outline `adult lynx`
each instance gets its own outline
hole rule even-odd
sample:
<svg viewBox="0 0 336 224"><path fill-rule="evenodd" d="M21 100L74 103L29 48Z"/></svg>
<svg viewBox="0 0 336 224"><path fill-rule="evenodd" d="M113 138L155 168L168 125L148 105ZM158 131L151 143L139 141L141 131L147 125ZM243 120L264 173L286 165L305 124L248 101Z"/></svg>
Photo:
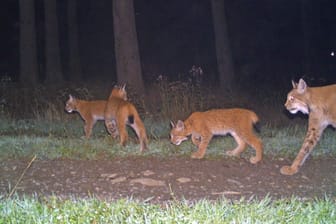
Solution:
<svg viewBox="0 0 336 224"><path fill-rule="evenodd" d="M236 148L227 152L228 155L235 156L239 156L245 149L248 144L255 149L256 155L249 159L251 163L255 164L262 159L262 152L263 152L261 140L253 133L253 126L258 120L257 115L252 111L244 109L215 109L203 112L193 112L184 122L180 120L175 124L172 121L172 129L170 133L170 139L173 144L178 145L183 141L188 139L188 136L191 135L192 142L198 147L198 151L194 152L191 157L197 159L203 158L209 143L214 135L222 135L231 134L237 143L238 144Z"/></svg>
<svg viewBox="0 0 336 224"><path fill-rule="evenodd" d="M283 175L292 175L298 172L299 168L303 165L305 161L319 140L325 128L329 125L336 127L336 85L330 85L319 87L308 87L306 83L303 79L299 79L299 83L292 82L293 89L288 93L285 105L286 109L291 113L294 114L300 111L305 114L309 114L309 120L308 129L303 144L291 166L283 166L280 171Z"/></svg>

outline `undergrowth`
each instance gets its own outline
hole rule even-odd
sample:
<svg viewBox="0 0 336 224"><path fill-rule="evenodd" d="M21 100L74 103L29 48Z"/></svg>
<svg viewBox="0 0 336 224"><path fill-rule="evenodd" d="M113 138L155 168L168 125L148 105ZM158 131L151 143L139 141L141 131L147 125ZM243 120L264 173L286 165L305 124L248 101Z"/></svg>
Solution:
<svg viewBox="0 0 336 224"><path fill-rule="evenodd" d="M102 155L109 157L117 156L138 155L138 145L133 131L129 129L131 142L124 148L120 147L117 140L113 140L107 133L103 122L97 122L93 130L93 137L89 140L85 140L83 130L84 124L80 117L77 113L68 114L64 110L64 105L70 93L78 98L87 100L102 99L102 95L110 91L111 85L100 85L95 88L81 87L46 87L42 86L31 89L22 88L9 83L0 87L1 94L0 121L0 158L17 158L35 155L39 158L98 158ZM150 89L155 90L144 98L137 97L130 87L127 89L130 101L136 105L144 122L150 140L149 149L144 155L182 155L189 154L196 148L188 141L177 147L169 143L170 121L183 120L191 113L195 111L202 111L212 108L242 107L255 110L260 117L261 129L259 135L263 141L265 155L272 157L294 157L301 145L306 131L307 119L299 116L295 119L287 117L283 112L281 97L278 92L266 95L258 90L254 96L243 91L236 92L228 91L221 91L202 85L200 73L195 72L187 76L192 78L176 81L170 81L164 76L159 76ZM211 141L206 156L224 156L226 150L234 149L235 143L231 137L219 137ZM336 153L330 146L336 145L335 139L331 130L327 130L313 152L314 156L332 155ZM245 155L249 157L254 151L250 148ZM148 99L152 99L153 103ZM285 118L286 122L282 122Z"/></svg>

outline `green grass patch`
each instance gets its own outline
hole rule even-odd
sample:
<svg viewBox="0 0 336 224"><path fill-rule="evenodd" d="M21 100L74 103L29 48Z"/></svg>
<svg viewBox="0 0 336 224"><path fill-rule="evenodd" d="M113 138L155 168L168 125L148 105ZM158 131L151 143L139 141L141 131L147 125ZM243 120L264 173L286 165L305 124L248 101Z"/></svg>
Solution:
<svg viewBox="0 0 336 224"><path fill-rule="evenodd" d="M132 130L129 130L130 137L128 143L125 147L121 147L117 139L113 139L107 134L103 122L98 122L94 128L92 137L88 140L83 137L83 123L79 118L72 121L66 122L59 122L31 120L22 120L14 121L2 120L0 130L0 159L13 158L30 157L35 155L40 159L71 158L72 159L96 159L103 155L104 158L126 156L155 156L188 155L197 149L192 143L190 139L184 142L179 146L172 145L169 140L169 136L170 128L168 120L154 120L146 119L145 124L149 138L149 150L143 154L139 154L139 145L135 135ZM264 146L264 154L269 157L276 158L281 157L292 158L296 155L302 144L306 130L306 125L296 125L288 127L277 127L267 126L262 128L261 132L257 134L262 139ZM313 152L314 157L336 156L336 152L335 148L336 144L335 131L332 129L326 129L321 139ZM223 157L226 151L235 148L236 144L233 138L229 135L224 137L223 136L215 137L209 144L206 156L211 157ZM254 154L254 150L249 147L242 155L247 158Z"/></svg>
<svg viewBox="0 0 336 224"><path fill-rule="evenodd" d="M328 198L307 201L303 201L297 198L274 200L267 198L260 200L249 199L251 200L242 199L238 201L232 201L224 199L213 201L203 200L194 202L182 201L180 202L176 201L163 204L148 204L148 203L124 199L116 201L102 201L94 198L88 199L59 199L55 197L46 198L26 197L21 198L17 197L10 199L0 199L0 223L69 223L278 223L335 223L336 219L336 204L334 199Z"/></svg>
<svg viewBox="0 0 336 224"><path fill-rule="evenodd" d="M104 88L97 88L96 94L85 88L56 89L41 87L31 90L6 87L1 89L3 104L0 105L0 159L10 159L31 158L36 155L38 159L68 158L73 159L94 159L127 156L189 156L196 148L189 140L176 147L169 142L170 120L183 119L192 112L205 110L211 108L223 108L236 107L255 108L262 121L270 125L261 128L259 135L263 142L265 156L273 158L281 157L293 158L301 147L307 127L299 122L291 123L283 113L283 103L286 93L274 94L256 90L257 94L225 92L215 95L213 89L204 89L197 85L189 85L183 82L173 82L163 79L157 83L157 91L153 91L155 101L133 102L139 97L129 97L139 110L144 121L150 141L149 150L142 155L139 151L139 146L133 132L129 130L130 140L126 147L122 147L107 134L103 122L98 122L94 128L92 138L88 140L83 138L83 122L77 114L68 114L64 112L64 104L70 93L82 99L106 98L111 86ZM334 198L328 198L305 201L295 198L274 200L270 198L233 201L225 199L214 201L203 200L194 202L186 201L174 201L163 204L155 204L127 199L112 201L103 201L95 198L85 199L60 199L56 197L43 197L15 196L9 199L0 195L0 223L163 223L336 223L336 204ZM313 157L336 156L336 145L335 130L327 129L313 152ZM226 151L232 149L236 146L232 137L215 137L208 147L206 157L223 157ZM242 155L248 159L255 152L250 148ZM108 93L100 97L104 93Z"/></svg>

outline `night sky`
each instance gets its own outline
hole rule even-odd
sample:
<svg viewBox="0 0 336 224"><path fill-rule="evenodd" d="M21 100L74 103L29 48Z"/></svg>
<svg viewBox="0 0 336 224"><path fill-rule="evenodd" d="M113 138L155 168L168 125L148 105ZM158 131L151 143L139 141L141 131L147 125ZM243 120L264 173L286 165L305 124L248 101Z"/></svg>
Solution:
<svg viewBox="0 0 336 224"><path fill-rule="evenodd" d="M304 77L314 84L336 82L336 58L331 56L331 52L336 51L336 1L332 0L313 1L313 7L310 20L313 31L311 46L313 50L312 60L313 66L309 74L303 74L302 64L304 48L303 42L302 13L301 0L226 0L226 13L236 75L238 80L252 80L260 82L282 83L287 85L294 78ZM135 0L135 11L140 53L144 78L147 82L159 75L168 75L172 80L185 73L194 65L202 67L208 83L216 82L217 77L216 60L212 19L210 1L204 0ZM99 78L103 80L116 79L115 70L113 39L112 0L80 0L78 7L78 13L81 61L85 79L90 80ZM19 22L18 2L13 0L2 0L1 3L0 76L8 75L16 77L19 72ZM58 0L58 9L63 68L65 75L67 74L67 66L66 15L65 10L66 0ZM37 0L37 24L39 28L43 29L43 15L42 0Z"/></svg>

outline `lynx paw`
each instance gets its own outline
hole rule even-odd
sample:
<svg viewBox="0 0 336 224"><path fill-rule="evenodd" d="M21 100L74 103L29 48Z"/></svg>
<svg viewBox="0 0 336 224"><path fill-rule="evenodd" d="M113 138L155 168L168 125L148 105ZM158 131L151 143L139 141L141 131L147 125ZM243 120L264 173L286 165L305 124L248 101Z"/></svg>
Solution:
<svg viewBox="0 0 336 224"><path fill-rule="evenodd" d="M227 151L226 154L226 155L231 156L240 157L240 153L238 153L234 150L229 150L231 151Z"/></svg>
<svg viewBox="0 0 336 224"><path fill-rule="evenodd" d="M142 153L146 151L147 151L148 148L146 144L141 144L140 149L141 154Z"/></svg>
<svg viewBox="0 0 336 224"><path fill-rule="evenodd" d="M251 157L250 159L250 163L254 164L258 163L261 159L257 157Z"/></svg>
<svg viewBox="0 0 336 224"><path fill-rule="evenodd" d="M280 173L284 175L292 175L298 172L298 168L295 169L290 166L284 166L280 169Z"/></svg>
<svg viewBox="0 0 336 224"><path fill-rule="evenodd" d="M204 156L205 155L198 152L194 152L193 154L192 152L191 158L194 159L202 159Z"/></svg>

